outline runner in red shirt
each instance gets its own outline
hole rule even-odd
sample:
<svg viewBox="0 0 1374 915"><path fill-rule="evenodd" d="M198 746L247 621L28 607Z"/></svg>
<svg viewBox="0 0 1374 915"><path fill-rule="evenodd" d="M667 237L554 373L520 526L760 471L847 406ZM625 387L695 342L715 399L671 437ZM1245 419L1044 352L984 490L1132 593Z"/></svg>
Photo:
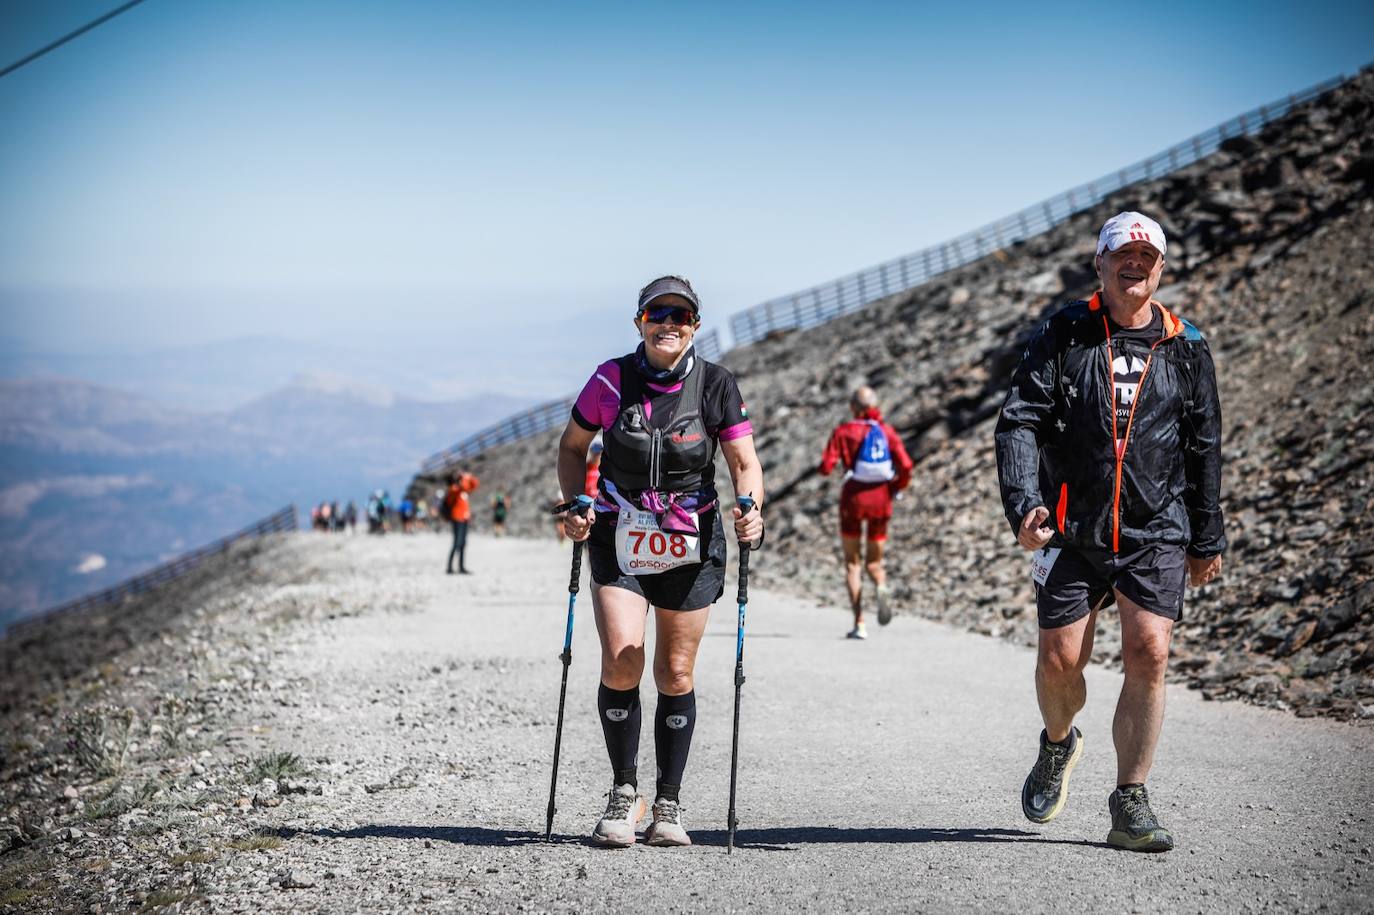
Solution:
<svg viewBox="0 0 1374 915"><path fill-rule="evenodd" d="M852 418L836 427L824 451L818 472L828 476L839 463L847 470L840 498L840 530L846 570L846 582L854 618L854 627L848 634L849 639L867 638L862 609L862 577L864 569L876 585L879 624L884 626L891 621L892 611L883 565L883 547L893 509L893 495L909 486L913 463L896 431L882 419L875 391L866 385L855 390L850 402ZM861 559L860 543L865 523L867 544Z"/></svg>
<svg viewBox="0 0 1374 915"><path fill-rule="evenodd" d="M601 474L601 464L603 447L600 441L593 441L587 458L586 469L585 486L584 490L585 494L593 498L597 497L599 493L599 482Z"/></svg>

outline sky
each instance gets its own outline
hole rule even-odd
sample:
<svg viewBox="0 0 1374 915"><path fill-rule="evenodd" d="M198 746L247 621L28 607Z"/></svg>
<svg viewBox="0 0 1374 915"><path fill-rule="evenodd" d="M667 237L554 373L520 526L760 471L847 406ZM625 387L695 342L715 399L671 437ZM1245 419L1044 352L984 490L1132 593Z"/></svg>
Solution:
<svg viewBox="0 0 1374 915"><path fill-rule="evenodd" d="M690 276L701 295L707 328L738 309L937 243L1150 155L1247 110L1374 61L1374 6L1367 2L1086 4L742 3L365 3L342 0L150 0L0 80L0 341L6 354L65 353L64 370L79 374L82 354L129 355L264 336L294 341L307 363L312 347L412 357L433 369L417 396L460 396L496 386L551 397L574 390L599 360L630 348L634 293L648 279L668 271ZM118 0L0 0L0 67L112 8Z"/></svg>

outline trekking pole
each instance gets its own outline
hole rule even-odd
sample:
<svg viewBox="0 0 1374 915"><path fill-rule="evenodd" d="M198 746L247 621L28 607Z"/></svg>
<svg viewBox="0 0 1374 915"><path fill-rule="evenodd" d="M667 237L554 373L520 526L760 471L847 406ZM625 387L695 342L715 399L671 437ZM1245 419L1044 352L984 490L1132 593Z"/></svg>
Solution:
<svg viewBox="0 0 1374 915"><path fill-rule="evenodd" d="M564 646L560 658L563 666L549 797L546 815L546 841L551 841L552 825L556 808L555 803L556 787L560 756L568 673L571 661L571 646L574 624L574 606L579 587L581 561L584 541L574 541L570 580L568 590L569 595ZM580 509L581 499L555 506L554 513L559 514L574 509Z"/></svg>
<svg viewBox="0 0 1374 915"><path fill-rule="evenodd" d="M745 681L743 666L743 650L747 595L749 555L752 548L747 542L741 542L739 553L738 580L738 614L736 659L734 681L735 686L730 779L729 806L727 820L727 854L732 854L737 823L736 816L736 794L741 688ZM744 515L753 509L755 502L750 496L737 497L737 503Z"/></svg>

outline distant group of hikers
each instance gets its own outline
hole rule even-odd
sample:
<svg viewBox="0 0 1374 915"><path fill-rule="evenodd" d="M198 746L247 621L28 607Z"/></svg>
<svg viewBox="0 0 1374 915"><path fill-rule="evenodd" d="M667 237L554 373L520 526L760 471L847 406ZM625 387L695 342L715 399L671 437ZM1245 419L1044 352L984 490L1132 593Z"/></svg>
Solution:
<svg viewBox="0 0 1374 915"><path fill-rule="evenodd" d="M350 499L342 509L338 501L321 502L311 507L311 528L316 531L338 533L356 533L358 511L356 503Z"/></svg>
<svg viewBox="0 0 1374 915"><path fill-rule="evenodd" d="M1117 787L1108 798L1111 845L1138 851L1166 851L1174 842L1151 808L1145 786L1163 719L1164 685L1172 628L1181 615L1185 581L1202 586L1219 573L1225 542L1220 503L1220 409L1211 353L1201 333L1155 300L1168 246L1161 225L1141 213L1124 212L1107 221L1098 234L1094 265L1102 287L1087 300L1069 303L1036 329L1013 376L995 431L1002 507L1016 542L1028 552L1040 630L1035 686L1043 721L1035 762L1021 789L1022 813L1033 822L1046 824L1062 811L1085 740L1073 721L1087 699L1084 677L1099 611L1114 602L1119 609L1125 678L1112 729L1117 759ZM587 545L601 658L597 704L612 777L606 808L590 839L611 848L634 845L639 820L650 814L646 845L687 846L680 795L696 718L694 666L711 605L724 594L727 523L743 546L762 546L767 499L748 410L731 372L696 355L692 343L701 320L699 298L685 278L665 275L641 289L633 319L639 348L597 366L578 396L556 452L560 496L559 535ZM847 636L864 640L863 577L872 579L880 625L891 621L893 600L882 562L895 500L912 481L913 461L870 386L859 386L849 398L848 416L831 434L818 469L822 475L844 467L838 526L853 625ZM651 806L640 793L638 769L646 624L651 609L657 633L654 658L656 782ZM714 483L717 449L722 453L738 502L722 502Z"/></svg>
<svg viewBox="0 0 1374 915"><path fill-rule="evenodd" d="M367 533L381 535L396 530L409 534L426 525L430 513L424 504L407 496L398 504L394 506L386 489L376 489L365 500L364 514L367 522ZM337 501L320 503L311 508L311 528L318 531L355 533L359 515L356 503L350 500L342 510Z"/></svg>

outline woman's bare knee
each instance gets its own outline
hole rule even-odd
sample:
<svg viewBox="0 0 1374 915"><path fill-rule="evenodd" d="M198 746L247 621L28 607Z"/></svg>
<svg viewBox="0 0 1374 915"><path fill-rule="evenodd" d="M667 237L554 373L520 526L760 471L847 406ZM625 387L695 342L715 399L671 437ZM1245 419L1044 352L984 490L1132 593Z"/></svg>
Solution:
<svg viewBox="0 0 1374 915"><path fill-rule="evenodd" d="M691 691L694 687L693 669L690 665L666 663L660 663L656 661L654 668L655 683L658 690L666 695L683 695Z"/></svg>
<svg viewBox="0 0 1374 915"><path fill-rule="evenodd" d="M644 651L642 646L631 646L616 652L604 652L602 659L602 682L612 689L623 690L633 689L641 681L644 665Z"/></svg>

